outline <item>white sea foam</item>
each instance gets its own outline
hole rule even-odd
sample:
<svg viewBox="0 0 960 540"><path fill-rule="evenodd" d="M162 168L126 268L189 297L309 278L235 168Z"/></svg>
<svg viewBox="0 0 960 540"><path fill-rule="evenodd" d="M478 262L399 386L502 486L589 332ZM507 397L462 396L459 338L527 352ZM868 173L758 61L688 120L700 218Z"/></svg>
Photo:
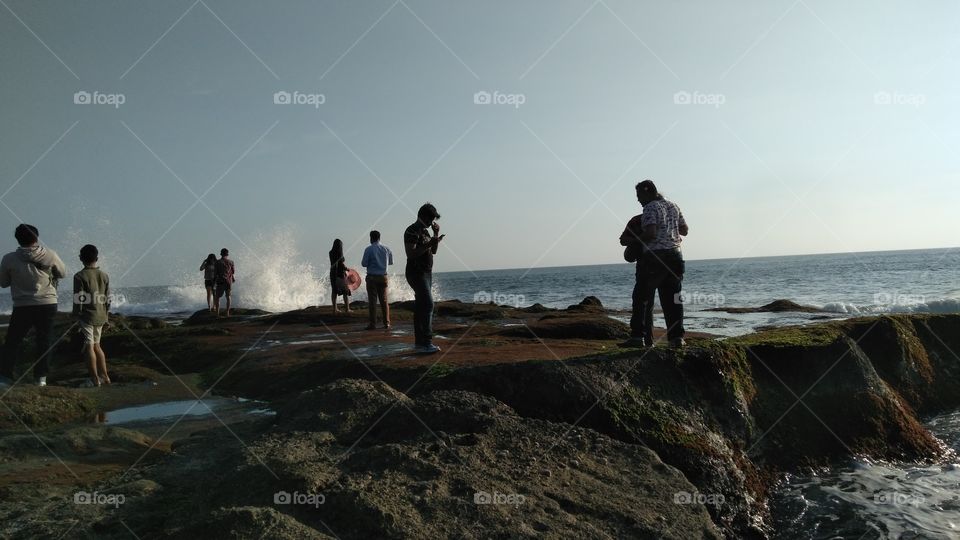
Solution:
<svg viewBox="0 0 960 540"><path fill-rule="evenodd" d="M237 265L236 283L233 288L233 306L279 312L329 304L331 300L328 266L318 267L308 261L306 256L296 248L295 233L291 228L279 228L268 234L259 235L247 244L249 248L233 249L231 254ZM206 292L198 268L184 268L173 286L153 288L155 293L136 298L128 297L114 305L117 311L125 313L181 313L206 308ZM402 274L390 276L389 302L412 300L415 295ZM351 295L351 301L367 301L365 284ZM439 299L439 288L435 281L433 288L434 297ZM363 267L347 263L363 275Z"/></svg>

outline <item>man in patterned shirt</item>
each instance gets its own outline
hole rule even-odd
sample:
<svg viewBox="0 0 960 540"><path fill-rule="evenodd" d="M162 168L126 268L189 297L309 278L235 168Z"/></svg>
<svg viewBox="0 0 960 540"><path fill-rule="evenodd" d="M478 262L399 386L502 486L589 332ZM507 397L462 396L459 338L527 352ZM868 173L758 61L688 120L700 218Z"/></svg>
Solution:
<svg viewBox="0 0 960 540"><path fill-rule="evenodd" d="M682 237L688 235L688 227L678 206L664 198L651 180L644 180L635 186L637 198L643 207L641 222L641 240L645 248L637 267L636 282L633 295L633 312L631 320L631 338L621 346L634 347L652 346L652 327L654 297L658 292L667 327L667 335L671 346L680 347L684 346L683 307L680 296L685 265L680 248Z"/></svg>

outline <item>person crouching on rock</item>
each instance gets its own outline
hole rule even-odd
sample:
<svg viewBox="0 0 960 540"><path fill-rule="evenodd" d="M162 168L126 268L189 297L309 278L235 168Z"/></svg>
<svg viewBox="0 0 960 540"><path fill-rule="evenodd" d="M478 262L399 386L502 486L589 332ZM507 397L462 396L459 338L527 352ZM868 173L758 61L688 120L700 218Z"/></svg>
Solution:
<svg viewBox="0 0 960 540"><path fill-rule="evenodd" d="M32 225L20 224L15 230L15 236L20 247L16 251L6 254L0 262L0 288L10 287L13 307L7 330L0 367L0 389L13 385L14 370L20 345L31 328L35 329L38 359L34 366L34 375L38 386L46 386L50 357L53 353L51 337L58 304L57 281L66 277L66 268L63 262L53 250L39 244L38 229Z"/></svg>
<svg viewBox="0 0 960 540"><path fill-rule="evenodd" d="M622 345L628 346L643 346L652 344L653 297L658 294L666 322L668 339L672 347L680 347L684 345L683 307L680 296L685 265L680 247L682 237L688 234L688 226L678 206L661 195L652 180L644 180L635 186L637 198L643 207L641 222L642 231L641 236L644 251L638 264L637 283L640 291L635 291L634 317L638 320L630 325L638 327L642 335L640 339L632 338ZM637 292L639 292L640 310L636 306Z"/></svg>
<svg viewBox="0 0 960 540"><path fill-rule="evenodd" d="M407 260L405 271L406 279L415 294L414 327L416 351L420 353L438 353L441 349L432 343L432 323L434 304L432 293L432 275L433 259L445 235L439 235L440 226L436 221L440 216L433 204L425 203L418 211L417 221L410 225L404 232L404 243Z"/></svg>
<svg viewBox="0 0 960 540"><path fill-rule="evenodd" d="M100 345L102 330L107 323L110 304L109 295L109 276L97 267L98 257L98 249L89 243L81 248L79 257L85 268L74 275L74 290L73 313L77 318L83 340L83 354L87 361L89 379L82 386L87 387L97 387L111 383L107 370L105 354Z"/></svg>

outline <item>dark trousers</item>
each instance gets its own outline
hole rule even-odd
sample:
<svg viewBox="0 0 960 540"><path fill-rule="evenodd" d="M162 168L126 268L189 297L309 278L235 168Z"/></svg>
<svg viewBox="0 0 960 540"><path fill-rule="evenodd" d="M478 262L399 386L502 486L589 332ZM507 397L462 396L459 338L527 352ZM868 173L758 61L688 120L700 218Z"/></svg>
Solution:
<svg viewBox="0 0 960 540"><path fill-rule="evenodd" d="M415 341L416 345L428 345L432 343L432 325L434 302L431 291L432 283L432 272L412 272L408 271L405 278L415 294L414 325Z"/></svg>
<svg viewBox="0 0 960 540"><path fill-rule="evenodd" d="M636 281L633 293L633 311L631 319L631 335L635 338L641 338L648 344L652 344L653 312L655 296L659 293L660 304L666 321L668 339L672 340L684 337L685 331L683 325L683 307L680 296L685 265L680 250L658 250L653 252L645 253L637 263Z"/></svg>
<svg viewBox="0 0 960 540"><path fill-rule="evenodd" d="M0 375L10 379L14 379L14 371L17 361L17 357L21 344L31 328L36 329L36 342L38 359L34 366L34 376L38 378L46 376L49 371L49 360L53 353L51 349L51 337L54 321L57 311L57 304L14 307L12 313L6 335L0 367Z"/></svg>

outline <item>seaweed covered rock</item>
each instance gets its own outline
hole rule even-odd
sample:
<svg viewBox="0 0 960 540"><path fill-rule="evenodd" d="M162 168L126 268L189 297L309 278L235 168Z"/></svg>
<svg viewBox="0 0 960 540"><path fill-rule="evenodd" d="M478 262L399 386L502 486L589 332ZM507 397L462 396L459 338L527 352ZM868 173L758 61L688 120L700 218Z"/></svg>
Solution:
<svg viewBox="0 0 960 540"><path fill-rule="evenodd" d="M316 390L311 399L327 394L336 397L315 403L316 418L353 418L353 428L319 432L302 430L304 417L291 402L289 413L278 417L273 428L241 442L224 430L214 430L187 440L170 459L137 472L158 480L165 488L131 500L94 524L82 520L73 532L81 536L95 530L104 538L124 534L150 535L152 531L182 537L235 535L242 538L263 531L273 538L471 537L481 529L485 537L559 537L722 538L701 502L681 498L696 490L680 473L643 445L627 444L590 430L519 417L497 400L461 391L429 393L415 399L405 398L385 415L381 408L398 396L369 381L342 381ZM75 505L57 505L51 517L64 521L82 510Z"/></svg>

